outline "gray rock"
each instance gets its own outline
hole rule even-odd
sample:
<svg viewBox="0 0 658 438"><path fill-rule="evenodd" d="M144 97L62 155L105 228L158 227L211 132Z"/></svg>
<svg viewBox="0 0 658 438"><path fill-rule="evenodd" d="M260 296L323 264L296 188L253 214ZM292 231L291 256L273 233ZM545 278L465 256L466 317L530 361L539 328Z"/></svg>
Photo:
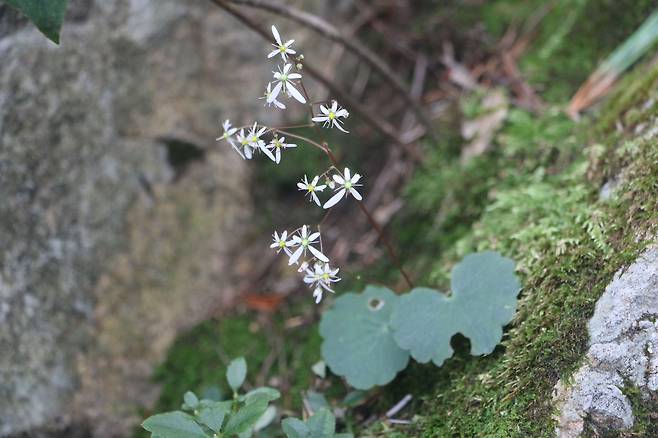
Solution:
<svg viewBox="0 0 658 438"><path fill-rule="evenodd" d="M64 429L69 437L87 428L95 436L126 436L138 420L138 407L151 404L158 395L148 378L178 331L197 322L233 298L231 252L250 216L247 174L243 160L215 144L220 116L264 116L261 102L256 99L271 67L264 62L266 49L259 38L206 2L183 2L176 0L74 0L63 30L61 47L55 46L6 6L0 6L0 327L0 437L28 431L36 437ZM191 152L178 157L175 147Z"/></svg>
<svg viewBox="0 0 658 438"><path fill-rule="evenodd" d="M555 389L554 400L559 412L556 434L561 437L577 437L583 432L586 420L595 429L600 431L630 429L635 422L630 402L622 390L626 384L634 385L645 395L658 390L658 356L656 352L658 345L658 248L651 248L644 253L631 266L618 272L597 303L594 314L588 326L590 340L585 362L568 382L558 382Z"/></svg>

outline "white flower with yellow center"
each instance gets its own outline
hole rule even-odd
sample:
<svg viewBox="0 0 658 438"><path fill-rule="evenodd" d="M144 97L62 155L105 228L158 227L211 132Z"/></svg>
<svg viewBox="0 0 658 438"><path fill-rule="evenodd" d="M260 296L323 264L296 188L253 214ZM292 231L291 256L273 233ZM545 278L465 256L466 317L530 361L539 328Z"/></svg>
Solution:
<svg viewBox="0 0 658 438"><path fill-rule="evenodd" d="M280 236L277 231L274 232L273 237L273 242L269 247L276 250L277 254L282 250L289 256L291 255L291 251L287 248L292 246L292 242L287 240L287 230L284 230Z"/></svg>
<svg viewBox="0 0 658 438"><path fill-rule="evenodd" d="M279 72L273 72L274 78L279 83L282 85L282 90L287 94L303 104L306 103L306 99L304 97L295 87L292 81L300 79L303 77L298 73L291 73L292 64L285 64L284 68L279 67Z"/></svg>
<svg viewBox="0 0 658 438"><path fill-rule="evenodd" d="M292 246L297 248L290 257L289 261L289 265L297 263L301 256L306 254L307 249L315 258L328 264L329 259L319 250L313 246L314 243L319 242L320 236L319 232L309 234L308 226L304 225L298 235L294 235L291 240Z"/></svg>
<svg viewBox="0 0 658 438"><path fill-rule="evenodd" d="M288 54L289 55L297 54L295 53L297 52L289 47L296 41L293 39L283 43L277 28L273 25L271 29L275 40L277 44L271 44L276 48L268 55L268 59L274 57L280 54L285 63L287 61Z"/></svg>
<svg viewBox="0 0 658 438"><path fill-rule="evenodd" d="M331 288L331 284L342 280L337 275L339 271L339 268L333 269L328 263L322 264L318 263L314 265L314 270L307 269L303 281L311 287L320 287L333 293L334 292Z"/></svg>
<svg viewBox="0 0 658 438"><path fill-rule="evenodd" d="M315 176L312 181L309 182L305 174L303 181L297 183L298 188L300 191L304 191L308 194L311 201L315 201L315 202L319 207L321 204L316 192L322 192L326 187L326 185L318 185L319 180L319 176Z"/></svg>
<svg viewBox="0 0 658 438"><path fill-rule="evenodd" d="M317 123L322 123L324 127L335 127L343 132L347 133L349 132L342 127L340 118L345 118L349 117L349 112L345 109L340 107L334 99L330 108L323 105L320 106L321 114L311 119Z"/></svg>
<svg viewBox="0 0 658 438"><path fill-rule="evenodd" d="M350 193L357 200L362 200L362 195L354 188L363 185L361 184L357 184L361 177L358 173L351 176L350 173L350 169L346 168L345 167L343 175L335 174L333 178L337 185L336 188L337 192L323 205L324 210L330 208L339 202L343 197L347 197Z"/></svg>
<svg viewBox="0 0 658 438"><path fill-rule="evenodd" d="M232 147L243 159L245 158L243 154L235 143L234 139L232 138L234 134L239 130L232 126L229 119L226 119L222 125L224 131L222 135L216 139L216 141L225 140L229 143Z"/></svg>
<svg viewBox="0 0 658 438"><path fill-rule="evenodd" d="M270 149L275 152L273 157L268 155L275 163L279 164L281 159L281 154L283 149L292 148L298 147L296 144L291 144L285 143L285 137L279 137L281 138L275 136L267 146L268 151Z"/></svg>

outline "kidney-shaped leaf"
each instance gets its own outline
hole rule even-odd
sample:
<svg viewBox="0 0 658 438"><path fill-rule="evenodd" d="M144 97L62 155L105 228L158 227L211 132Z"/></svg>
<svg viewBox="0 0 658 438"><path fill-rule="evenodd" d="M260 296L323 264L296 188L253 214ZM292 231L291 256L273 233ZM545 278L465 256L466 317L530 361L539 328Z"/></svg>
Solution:
<svg viewBox="0 0 658 438"><path fill-rule="evenodd" d="M400 348L393 339L389 322L391 314L396 306L399 298L390 290L382 287L368 286L362 294L347 293L338 298L333 307L324 314L320 326L320 333L324 340L322 346L322 355L327 364L334 373L345 377L352 386L358 389L367 389L375 385L382 385L391 381L399 371L405 368L409 359L408 352Z"/></svg>
<svg viewBox="0 0 658 438"><path fill-rule="evenodd" d="M432 289L418 288L401 297L393 313L391 320L395 340L399 346L410 351L413 358L422 363L431 360L439 366L454 353L450 345L450 339L455 333L460 333L469 338L471 343L471 354L476 355L491 353L502 337L502 327L511 320L516 309L516 298L520 289L518 280L514 273L514 262L494 252L489 251L468 255L452 269L452 293L450 297Z"/></svg>
<svg viewBox="0 0 658 438"><path fill-rule="evenodd" d="M69 0L3 0L8 4L19 10L28 17L43 34L55 43L59 44L59 35L65 13Z"/></svg>

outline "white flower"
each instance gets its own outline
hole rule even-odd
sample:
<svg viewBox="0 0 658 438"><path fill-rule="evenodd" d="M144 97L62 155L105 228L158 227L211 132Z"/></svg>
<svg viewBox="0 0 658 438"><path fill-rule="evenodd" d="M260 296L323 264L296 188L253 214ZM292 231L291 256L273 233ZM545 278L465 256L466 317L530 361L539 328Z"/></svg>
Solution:
<svg viewBox="0 0 658 438"><path fill-rule="evenodd" d="M350 194L357 200L361 200L362 196L356 191L354 187L361 186L361 184L357 184L361 177L359 174L354 174L354 176L350 177L350 170L346 167L344 170L344 175L333 175L333 179L337 184L337 191L323 206L324 209L328 209L338 203L341 198L346 197Z"/></svg>
<svg viewBox="0 0 658 438"><path fill-rule="evenodd" d="M272 27L272 33L277 44L272 44L276 49L269 54L267 58L271 58L279 54L280 54L285 63L287 61L287 56L297 53L289 47L294 43L295 40L289 40L284 45L278 31L274 25Z"/></svg>
<svg viewBox="0 0 658 438"><path fill-rule="evenodd" d="M323 105L319 106L322 114L312 118L312 121L317 122L322 122L324 127L336 127L343 132L348 133L342 126L339 118L345 118L349 117L349 112L345 109L339 107L338 103L334 100L330 109Z"/></svg>
<svg viewBox="0 0 658 438"><path fill-rule="evenodd" d="M245 158L243 154L235 143L232 137L239 129L233 127L228 119L224 121L222 126L224 131L223 135L217 138L216 141L225 140L229 143L232 147L243 159Z"/></svg>
<svg viewBox="0 0 658 438"><path fill-rule="evenodd" d="M265 99L266 102L265 105L270 107L273 103L277 107L281 109L285 109L286 107L284 104L277 100L277 98L281 90L282 86L281 82L277 83L273 90L270 81L267 86L266 90L264 94L260 99Z"/></svg>
<svg viewBox="0 0 658 438"><path fill-rule="evenodd" d="M302 191L306 191L310 198L310 200L314 201L319 206L321 205L320 200L315 192L322 191L326 188L326 185L318 185L319 176L315 176L311 182L309 182L305 174L303 181L297 183L298 189Z"/></svg>
<svg viewBox="0 0 658 438"><path fill-rule="evenodd" d="M276 230L273 235L273 242L269 247L276 250L278 254L282 249L290 257L291 252L287 247L292 246L292 242L287 240L287 230L284 230L280 236Z"/></svg>
<svg viewBox="0 0 658 438"><path fill-rule="evenodd" d="M224 131L223 135L217 138L216 141L225 140L227 140L233 136L238 130L237 128L232 127L232 126L229 119L227 119L223 122L222 126Z"/></svg>
<svg viewBox="0 0 658 438"><path fill-rule="evenodd" d="M268 153L271 148L274 152L274 157L271 156L271 154L269 155L272 160L279 164L281 159L281 150L288 148L294 148L298 146L295 144L291 144L285 143L285 137L274 137L271 141L267 147Z"/></svg>
<svg viewBox="0 0 658 438"><path fill-rule="evenodd" d="M267 129L265 126L258 128L258 123L254 121L254 124L250 130L248 134L248 138L249 144L255 149L262 148L264 147L264 143L260 138Z"/></svg>
<svg viewBox="0 0 658 438"><path fill-rule="evenodd" d="M317 249L312 246L313 243L317 242L320 237L320 232L309 234L308 226L304 225L299 234L292 237L292 246L299 246L291 255L289 261L289 265L295 264L303 254L305 254L308 249L319 261L328 262L328 258Z"/></svg>
<svg viewBox="0 0 658 438"><path fill-rule="evenodd" d="M305 272L309 265L309 264L307 261L303 261L300 266L298 270L299 273Z"/></svg>
<svg viewBox="0 0 658 438"><path fill-rule="evenodd" d="M250 143L249 136L244 134L244 129L241 129L239 133L237 134L236 138L239 144L243 149L242 153L236 146L236 151L241 155L243 159L251 159L253 155L253 148Z"/></svg>
<svg viewBox="0 0 658 438"><path fill-rule="evenodd" d="M254 122L254 124L248 133L246 137L248 144L253 150L257 150L265 152L273 161L274 158L269 150L267 150L265 142L259 138L266 132L267 128L263 126L259 128L257 122ZM247 154L245 148L245 156ZM249 156L246 158L250 158Z"/></svg>
<svg viewBox="0 0 658 438"><path fill-rule="evenodd" d="M302 104L306 103L306 99L304 97L295 87L291 80L300 79L303 77L298 73L290 73L291 67L292 69L292 64L285 64L282 71L280 66L278 72L273 72L274 78L277 81L282 85L284 91L290 96L294 98Z"/></svg>
<svg viewBox="0 0 658 438"><path fill-rule="evenodd" d="M314 270L307 269L303 281L311 287L321 287L330 292L334 292L331 288L331 284L341 280L336 276L340 269L332 269L328 263L323 264L317 263L314 266Z"/></svg>

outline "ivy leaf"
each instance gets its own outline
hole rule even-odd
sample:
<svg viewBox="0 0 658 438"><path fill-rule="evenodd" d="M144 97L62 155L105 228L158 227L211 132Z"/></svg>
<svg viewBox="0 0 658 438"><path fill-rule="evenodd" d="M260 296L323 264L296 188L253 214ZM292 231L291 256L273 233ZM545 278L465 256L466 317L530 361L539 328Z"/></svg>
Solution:
<svg viewBox="0 0 658 438"><path fill-rule="evenodd" d="M247 367L245 359L242 357L232 360L228 367L226 375L229 385L235 393L241 387L245 380L247 371Z"/></svg>
<svg viewBox="0 0 658 438"><path fill-rule="evenodd" d="M236 413L230 417L227 423L223 434L227 436L243 433L251 429L265 412L268 406L268 402L267 398L263 397L255 401L240 408L237 413Z"/></svg>
<svg viewBox="0 0 658 438"><path fill-rule="evenodd" d="M231 406L231 401L223 401L221 402L215 402L204 405L199 411L198 417L199 421L215 432L220 432L226 414L230 412Z"/></svg>
<svg viewBox="0 0 658 438"><path fill-rule="evenodd" d="M310 438L310 431L307 425L302 421L296 418L289 417L283 420L282 425L283 432L286 434L287 438Z"/></svg>
<svg viewBox="0 0 658 438"><path fill-rule="evenodd" d="M142 424L142 427L156 436L163 438L206 438L206 435L201 427L195 421L193 417L181 411L175 411L156 415L147 418Z"/></svg>
<svg viewBox="0 0 658 438"><path fill-rule="evenodd" d="M60 32L69 0L4 0L4 2L20 11L31 20L38 29L48 38L59 45Z"/></svg>
<svg viewBox="0 0 658 438"><path fill-rule="evenodd" d="M310 432L310 436L314 438L333 438L335 431L335 424L336 420L333 414L327 408L322 408L315 413L314 415L307 419L306 424Z"/></svg>
<svg viewBox="0 0 658 438"><path fill-rule="evenodd" d="M382 287L368 286L362 294L347 293L338 298L332 308L323 315L320 325L320 333L324 340L322 346L322 354L326 363L335 374L345 376L350 385L358 389L367 389L375 385L382 385L391 381L399 371L405 368L409 359L409 353L398 346L393 338L389 322L391 314L400 299L389 289Z"/></svg>
<svg viewBox="0 0 658 438"><path fill-rule="evenodd" d="M423 364L431 359L438 367L454 352L450 346L450 339L455 333L460 333L469 338L471 343L471 354L478 355L491 353L502 337L502 327L511 320L516 309L516 298L520 290L520 284L514 273L514 262L494 252L489 251L468 255L452 269L452 293L449 297L433 289L417 288L400 298L391 319L394 339L400 347L409 350L413 358Z"/></svg>

